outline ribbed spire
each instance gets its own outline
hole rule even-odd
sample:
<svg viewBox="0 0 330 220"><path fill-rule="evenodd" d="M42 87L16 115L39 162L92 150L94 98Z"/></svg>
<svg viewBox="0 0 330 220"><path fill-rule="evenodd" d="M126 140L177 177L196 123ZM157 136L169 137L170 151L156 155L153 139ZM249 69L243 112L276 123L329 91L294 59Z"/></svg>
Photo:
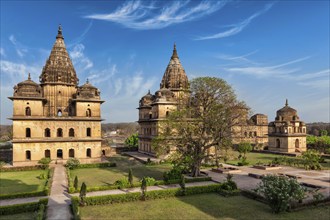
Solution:
<svg viewBox="0 0 330 220"><path fill-rule="evenodd" d="M173 52L172 56L163 76L160 86L160 88L175 89L188 89L189 85L188 83L188 79L184 69L180 62L177 52L176 48L176 44L174 44Z"/></svg>
<svg viewBox="0 0 330 220"><path fill-rule="evenodd" d="M62 35L62 28L59 24L58 32L57 36L49 57L44 67L43 68L42 73L40 77L40 82L44 84L47 83L62 83L68 85L78 85L78 79L74 68L71 60L68 53L64 42L64 38Z"/></svg>
<svg viewBox="0 0 330 220"><path fill-rule="evenodd" d="M285 107L286 106L288 106L288 99L286 99Z"/></svg>
<svg viewBox="0 0 330 220"><path fill-rule="evenodd" d="M171 59L175 58L179 58L177 52L176 48L176 44L174 42L174 47L172 57L171 55Z"/></svg>

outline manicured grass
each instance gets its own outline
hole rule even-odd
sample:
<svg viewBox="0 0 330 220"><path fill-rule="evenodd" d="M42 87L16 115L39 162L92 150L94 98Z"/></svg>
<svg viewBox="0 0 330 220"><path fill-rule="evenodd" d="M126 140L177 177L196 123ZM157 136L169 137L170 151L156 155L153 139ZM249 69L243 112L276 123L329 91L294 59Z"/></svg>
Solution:
<svg viewBox="0 0 330 220"><path fill-rule="evenodd" d="M11 215L6 215L0 216L0 219L3 220L14 220L12 219L19 220L32 220L36 219L36 213L32 212L25 212L27 213L22 213Z"/></svg>
<svg viewBox="0 0 330 220"><path fill-rule="evenodd" d="M0 195L18 193L28 192L39 191L43 190L47 179L47 170L35 170L31 171L25 171L5 172L1 172L0 175ZM41 179L39 178L40 174L44 174L45 178L46 179Z"/></svg>
<svg viewBox="0 0 330 220"><path fill-rule="evenodd" d="M288 213L283 213L278 215L271 213L271 209L265 204L240 196L226 198L214 193L212 194L204 194L182 197L145 201L134 202L119 204L96 206L88 206L80 208L82 219L167 219L300 219L314 219L317 217L318 220L329 219L330 215L330 207L325 206L305 209L300 211Z"/></svg>
<svg viewBox="0 0 330 220"><path fill-rule="evenodd" d="M274 158L278 157L282 157L281 155L271 154L259 153L249 152L251 153L247 153L247 160L249 163L249 165L254 165L259 162L266 164L270 163ZM237 165L237 164L240 160L238 159L239 153L240 152L234 151L232 153L232 159L226 162L229 164Z"/></svg>
<svg viewBox="0 0 330 220"><path fill-rule="evenodd" d="M155 178L157 180L163 180L163 172L167 171L171 169L171 165L167 164L153 165L148 166L141 163L131 158L122 156L117 156L115 157L109 158L110 162L115 162L117 165L117 167L103 168L89 168L70 170L70 175L73 180L77 175L80 183L85 182L87 186L91 187L92 186L100 186L112 184L117 180L124 179L122 178L127 178L128 174L129 168L131 168L133 173L135 183L136 182L143 178L141 177L147 176Z"/></svg>
<svg viewBox="0 0 330 220"><path fill-rule="evenodd" d="M274 158L279 157L283 157L282 155L271 154L261 153L249 152L251 153L247 153L247 160L249 163L249 165L254 165L259 162L266 164L270 163ZM236 165L240 160L238 159L239 153L240 152L234 151L232 153L232 158L234 158L226 162L229 164ZM325 159L325 163L321 163L321 166L325 169L330 169L330 159ZM292 158L292 157L287 156L283 156L285 157Z"/></svg>

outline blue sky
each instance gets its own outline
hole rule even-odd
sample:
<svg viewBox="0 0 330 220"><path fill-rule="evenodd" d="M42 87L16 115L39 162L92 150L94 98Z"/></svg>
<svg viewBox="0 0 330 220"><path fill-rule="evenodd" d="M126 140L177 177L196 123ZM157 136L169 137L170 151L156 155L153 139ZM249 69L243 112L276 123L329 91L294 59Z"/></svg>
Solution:
<svg viewBox="0 0 330 220"><path fill-rule="evenodd" d="M287 97L291 107L296 108L301 119L306 122L329 121L329 1L198 1L189 1L31 1L1 1L1 119L0 124L11 124L7 119L12 113L12 103L7 97L12 95L14 85L26 79L29 71L33 80L38 82L39 76L55 40L58 25L62 24L66 44L81 83L87 79L101 90L102 99L106 101L102 106L102 117L108 122L121 122L136 121L138 117L137 109L139 100L150 89L153 93L159 88L159 84L171 56L174 42L176 43L180 59L190 80L198 76L213 76L222 78L232 85L240 99L246 101L254 113L263 113L268 115L270 121L275 118L276 111L283 106Z"/></svg>

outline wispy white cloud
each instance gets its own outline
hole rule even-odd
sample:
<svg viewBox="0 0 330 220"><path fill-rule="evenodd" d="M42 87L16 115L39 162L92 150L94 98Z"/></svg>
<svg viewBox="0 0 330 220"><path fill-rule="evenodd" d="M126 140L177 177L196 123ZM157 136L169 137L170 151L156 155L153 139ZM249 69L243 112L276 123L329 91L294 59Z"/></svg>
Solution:
<svg viewBox="0 0 330 220"><path fill-rule="evenodd" d="M82 42L85 38L87 34L91 28L93 24L93 20L91 20L86 28L80 36L70 42L67 46L67 48L70 48Z"/></svg>
<svg viewBox="0 0 330 220"><path fill-rule="evenodd" d="M213 13L221 9L228 1L203 1L198 4L190 4L190 1L174 1L164 7L156 6L156 2L152 2L148 4L142 3L142 1L130 1L125 3L112 12L107 14L93 14L85 16L85 18L88 18L108 21L120 24L128 28L142 30L155 29L159 29L167 27L174 24L177 24L197 19Z"/></svg>
<svg viewBox="0 0 330 220"><path fill-rule="evenodd" d="M0 55L4 57L6 57L6 54L4 48L1 47L0 50Z"/></svg>
<svg viewBox="0 0 330 220"><path fill-rule="evenodd" d="M229 25L226 26L231 28L225 31L207 36L203 36L195 38L195 40L203 40L216 39L223 38L235 35L239 33L245 29L253 20L262 14L266 13L273 5L273 3L269 3L271 4L268 4L261 10L257 12L243 21L236 24Z"/></svg>
<svg viewBox="0 0 330 220"><path fill-rule="evenodd" d="M73 48L69 53L72 59L74 65L77 71L82 72L89 69L93 67L94 64L93 63L84 53L85 47L83 44L78 44L73 47Z"/></svg>
<svg viewBox="0 0 330 220"><path fill-rule="evenodd" d="M223 60L230 61L236 63L246 63L258 65L256 64L259 64L249 59L248 57L258 52L258 50L255 50L253 51L243 55L235 56L227 54L219 54L215 56L217 58Z"/></svg>
<svg viewBox="0 0 330 220"><path fill-rule="evenodd" d="M239 73L241 74L252 75L259 78L272 77L277 77L285 78L290 76L289 74L296 72L300 70L300 68L295 67L287 68L287 65L288 66L295 63L301 62L310 58L311 57L304 57L302 58L296 59L291 61L276 65L272 66L254 66L242 67L224 68L226 71Z"/></svg>
<svg viewBox="0 0 330 220"><path fill-rule="evenodd" d="M24 47L21 43L17 41L14 35L10 35L9 37L9 41L12 43L15 48L17 55L22 58L28 51L27 48Z"/></svg>

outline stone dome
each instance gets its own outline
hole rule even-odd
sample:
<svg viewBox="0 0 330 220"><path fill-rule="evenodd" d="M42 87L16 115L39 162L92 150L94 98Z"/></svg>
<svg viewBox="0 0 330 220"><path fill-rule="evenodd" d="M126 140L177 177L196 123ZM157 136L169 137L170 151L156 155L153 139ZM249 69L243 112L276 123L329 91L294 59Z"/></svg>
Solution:
<svg viewBox="0 0 330 220"><path fill-rule="evenodd" d="M39 84L38 84L32 80L31 81L30 72L28 75L28 79L24 81L17 84L14 88L14 96L31 97L40 97L42 96L41 92L41 88Z"/></svg>
<svg viewBox="0 0 330 220"><path fill-rule="evenodd" d="M283 121L288 121L299 120L299 118L297 114L297 110L296 110L292 108L288 105L288 100L286 100L285 106L277 111L276 118L276 120Z"/></svg>
<svg viewBox="0 0 330 220"><path fill-rule="evenodd" d="M88 78L86 82L86 83L81 86L77 88L76 97L76 98L80 98L85 99L95 98L99 99L100 97L100 91L90 83L89 82Z"/></svg>
<svg viewBox="0 0 330 220"><path fill-rule="evenodd" d="M173 92L170 90L166 88L161 88L160 90L156 91L155 95L157 100L164 99L162 100L170 101L174 101L174 97L175 97Z"/></svg>
<svg viewBox="0 0 330 220"><path fill-rule="evenodd" d="M182 65L179 59L176 48L176 46L174 43L174 47L172 56L163 76L160 86L160 88L167 88L173 90L184 89L188 89L189 85L188 78Z"/></svg>
<svg viewBox="0 0 330 220"><path fill-rule="evenodd" d="M140 107L145 106L150 106L152 104L153 100L153 96L150 92L150 89L147 94L143 96L140 100Z"/></svg>
<svg viewBox="0 0 330 220"><path fill-rule="evenodd" d="M56 37L56 40L54 44L49 57L47 60L45 65L42 70L42 74L40 76L40 82L43 84L51 83L55 83L67 85L78 85L78 79L74 68L71 60L68 53L64 42L64 38L62 34L62 28L63 27L59 26L58 33Z"/></svg>

